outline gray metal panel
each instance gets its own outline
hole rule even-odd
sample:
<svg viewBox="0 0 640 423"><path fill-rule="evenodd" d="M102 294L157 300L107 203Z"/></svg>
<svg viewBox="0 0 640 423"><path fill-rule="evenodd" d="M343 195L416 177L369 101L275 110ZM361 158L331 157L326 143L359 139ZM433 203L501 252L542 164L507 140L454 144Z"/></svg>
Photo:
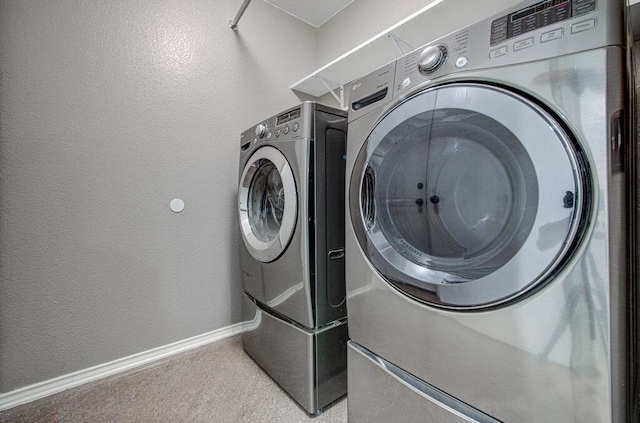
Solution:
<svg viewBox="0 0 640 423"><path fill-rule="evenodd" d="M453 423L470 422L497 423L498 421L476 410L416 378L368 351L352 341L348 342L348 396L349 400L348 417L350 423L385 423L389 422L420 423L424 422Z"/></svg>
<svg viewBox="0 0 640 423"><path fill-rule="evenodd" d="M243 348L282 388L306 410L310 413L315 413L318 408L315 392L314 343L313 333L307 332L293 325L275 317L256 306L247 295L243 293L243 320L245 327L245 331L243 335Z"/></svg>
<svg viewBox="0 0 640 423"><path fill-rule="evenodd" d="M324 104L313 102L309 102L314 105L314 110L334 115L338 118L346 118L348 117L348 113L347 111L328 106Z"/></svg>
<svg viewBox="0 0 640 423"><path fill-rule="evenodd" d="M635 174L629 166L633 157L627 157L637 150L629 145L637 141L627 133L627 128L622 128L623 134L615 134L615 125L616 112L621 112L622 126L630 115L625 110L625 52L617 49L607 56L606 113L604 117L608 118L607 133L608 146L607 153L607 177L606 195L608 224L607 233L609 266L608 271L610 300L611 304L611 334L610 357L613 412L613 421L622 421L627 418L627 414L632 412L637 414L640 410L630 408L631 380L632 360L637 359L631 351L630 336L629 315L638 308L638 304L634 302L631 293L634 288L629 286L632 282L629 258L630 243L634 238L629 229L632 221L627 214L635 203L629 202L627 182L637 183L631 179ZM623 136L620 157L614 144L617 140L617 135Z"/></svg>
<svg viewBox="0 0 640 423"><path fill-rule="evenodd" d="M594 209L585 240L575 255L550 285L524 300L510 306L483 313L459 313L436 310L413 301L393 290L368 263L357 243L352 226L347 222L347 282L350 334L352 339L387 360L461 400L500 420L521 422L558 421L623 422L627 412L625 403L627 360L625 314L627 310L625 291L627 280L625 258L624 177L614 165L610 145L610 118L625 105L622 96L624 51L618 46L519 65L453 75L433 82L469 80L495 82L526 92L565 119L565 123L585 150L594 184ZM389 105L350 124L349 131L347 173L352 169L355 155L375 121Z"/></svg>
<svg viewBox="0 0 640 423"><path fill-rule="evenodd" d="M346 317L346 303L344 243L344 228L345 163L347 127L346 117L322 111L316 111L314 116L315 138L313 145L314 156L313 161L313 174L314 198L308 208L314 212L310 230L315 234L314 253L311 258L315 260L315 306L316 326L320 327L332 321Z"/></svg>
<svg viewBox="0 0 640 423"><path fill-rule="evenodd" d="M640 42L635 41L630 49L631 59L628 63L628 68L630 77L629 102L629 141L628 145L630 149L627 155L630 170L629 175L629 195L628 200L631 207L630 219L633 231L630 231L630 271L632 275L630 279L629 301L636 306L632 313L629 325L630 330L629 349L632 353L632 358L638 357L640 353L639 349L640 331L640 306L640 291L637 286L638 276L640 272L640 261L636 259L640 250L640 228L638 224L640 220L640 205L637 200L639 183L638 178L638 169L640 165L640 157L638 153L638 134L640 134L640 122L637 117L639 104L640 79L638 73L638 69L640 62ZM630 376L629 386L632 387L631 394L630 409L636 410L633 422L637 422L640 417L640 396L638 392L640 388L640 374L636 360L631 360L631 369L627 372ZM640 6L637 10L640 14Z"/></svg>
<svg viewBox="0 0 640 423"><path fill-rule="evenodd" d="M317 375L317 387L318 407L322 409L347 393L347 353L348 329L346 320L336 321L333 325L332 325L316 332L316 344L315 359Z"/></svg>
<svg viewBox="0 0 640 423"><path fill-rule="evenodd" d="M245 331L243 335L243 348L284 390L310 414L316 414L332 402L346 394L347 386L346 360L347 326L344 320L319 330L308 330L293 323L284 320L266 311L259 306L245 293L243 297L243 321Z"/></svg>

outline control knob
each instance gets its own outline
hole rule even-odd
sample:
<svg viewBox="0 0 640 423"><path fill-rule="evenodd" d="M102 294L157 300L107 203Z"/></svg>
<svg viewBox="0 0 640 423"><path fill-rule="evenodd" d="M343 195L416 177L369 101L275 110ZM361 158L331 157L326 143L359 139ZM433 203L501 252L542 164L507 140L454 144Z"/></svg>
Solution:
<svg viewBox="0 0 640 423"><path fill-rule="evenodd" d="M436 45L434 46L430 46L424 49L421 54L419 59L418 66L420 72L424 74L429 74L434 72L442 66L445 61L447 57L447 48L443 45Z"/></svg>
<svg viewBox="0 0 640 423"><path fill-rule="evenodd" d="M258 124L255 129L255 135L260 138L264 137L266 135L267 131L267 126L264 124Z"/></svg>

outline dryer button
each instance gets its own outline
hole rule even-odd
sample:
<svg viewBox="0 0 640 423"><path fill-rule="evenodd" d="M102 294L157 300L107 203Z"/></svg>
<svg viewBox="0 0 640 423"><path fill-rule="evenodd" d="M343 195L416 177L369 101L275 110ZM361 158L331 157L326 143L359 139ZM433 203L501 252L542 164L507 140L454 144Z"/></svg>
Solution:
<svg viewBox="0 0 640 423"><path fill-rule="evenodd" d="M513 50L516 51L524 49L530 47L534 46L534 39L535 38L531 37L514 43L513 46Z"/></svg>
<svg viewBox="0 0 640 423"><path fill-rule="evenodd" d="M283 130L284 135L285 134L288 134L289 132L289 127L287 126L285 126Z"/></svg>
<svg viewBox="0 0 640 423"><path fill-rule="evenodd" d="M571 33L573 34L589 30L596 28L596 18L594 18L574 24L571 25Z"/></svg>
<svg viewBox="0 0 640 423"><path fill-rule="evenodd" d="M500 57L507 54L507 46L505 46L494 50L491 50L489 53L489 57L490 59L494 59L498 57Z"/></svg>
<svg viewBox="0 0 640 423"><path fill-rule="evenodd" d="M457 68L461 68L467 65L468 61L468 60L465 56L461 56L456 60L455 65Z"/></svg>
<svg viewBox="0 0 640 423"><path fill-rule="evenodd" d="M292 127L292 129L294 132L298 130L299 126L298 123L294 123Z"/></svg>
<svg viewBox="0 0 640 423"><path fill-rule="evenodd" d="M563 34L563 28L560 28L555 30L543 33L540 37L540 42L543 43L561 38L562 38Z"/></svg>

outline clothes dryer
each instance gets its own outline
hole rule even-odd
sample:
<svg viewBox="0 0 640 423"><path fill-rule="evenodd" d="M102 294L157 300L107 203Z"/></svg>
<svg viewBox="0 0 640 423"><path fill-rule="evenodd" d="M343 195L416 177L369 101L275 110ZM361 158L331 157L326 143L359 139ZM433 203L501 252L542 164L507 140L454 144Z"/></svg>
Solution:
<svg viewBox="0 0 640 423"><path fill-rule="evenodd" d="M346 246L349 323L348 384L350 422L498 421L511 422L624 422L629 412L630 362L628 336L626 189L624 69L623 2L598 0L527 0L499 15L454 32L351 84L347 165L348 182Z"/></svg>
<svg viewBox="0 0 640 423"><path fill-rule="evenodd" d="M347 123L346 112L311 102L306 102L249 128L241 137L240 170L238 204L241 234L240 257L244 290L243 320L248 323L243 338L244 350L309 413L316 414L324 407L346 393L346 346L347 338L344 272L344 205L346 134Z"/></svg>

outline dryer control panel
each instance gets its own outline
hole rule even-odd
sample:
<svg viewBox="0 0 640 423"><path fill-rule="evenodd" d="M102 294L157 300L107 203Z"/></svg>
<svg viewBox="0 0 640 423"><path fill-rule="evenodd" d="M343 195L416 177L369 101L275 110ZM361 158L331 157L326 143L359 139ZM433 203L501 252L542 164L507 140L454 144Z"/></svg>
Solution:
<svg viewBox="0 0 640 423"><path fill-rule="evenodd" d="M622 20L622 7L616 2L604 0L528 0L503 13L457 31L413 51L398 59L396 65L393 97L404 95L412 88L445 75L449 76L460 72L534 61L612 45L623 45L623 30L618 23Z"/></svg>
<svg viewBox="0 0 640 423"><path fill-rule="evenodd" d="M367 113L373 108L385 104L387 100L391 99L393 95L393 87L395 72L395 63L393 62L352 83L348 87L350 99L350 108L348 118L350 122Z"/></svg>
<svg viewBox="0 0 640 423"><path fill-rule="evenodd" d="M495 19L491 23L490 45L492 46L506 41L527 33L573 18L581 16L596 10L596 0L545 0L530 6L515 11Z"/></svg>

